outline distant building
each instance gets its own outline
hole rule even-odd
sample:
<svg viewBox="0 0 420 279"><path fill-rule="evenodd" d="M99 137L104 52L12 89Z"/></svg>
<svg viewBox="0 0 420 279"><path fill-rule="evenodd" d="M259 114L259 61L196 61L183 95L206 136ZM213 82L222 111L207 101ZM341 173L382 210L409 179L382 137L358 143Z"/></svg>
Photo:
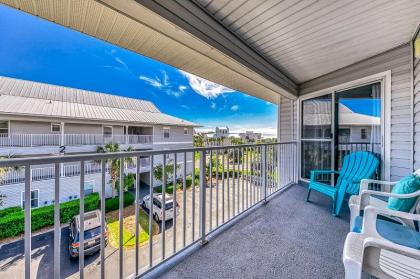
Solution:
<svg viewBox="0 0 420 279"><path fill-rule="evenodd" d="M67 155L94 152L101 146L111 143L118 143L122 150L131 147L137 150L180 148L188 148L193 146L193 129L199 125L163 113L152 103L148 101L77 89L0 76L0 157L6 157L10 154L17 157L40 156L51 154ZM31 187L32 207L54 204L54 164L31 167ZM23 206L25 173L23 169L10 169L0 180L0 193L7 195L3 207ZM80 163L69 162L61 164L60 183L60 202L79 198ZM101 184L101 165L97 162L85 162L85 195L99 191ZM140 157L140 166L138 175L144 186L150 182L150 163L149 156ZM112 194L109 172L107 170L106 177L105 195L109 198ZM136 164L127 164L125 173L136 173ZM191 172L192 158L187 157L187 173ZM154 166L161 163L162 157L156 156ZM181 163L183 158L181 153L178 158ZM159 185L160 181L154 180L155 186Z"/></svg>
<svg viewBox="0 0 420 279"><path fill-rule="evenodd" d="M215 131L215 135L214 133L213 138L228 138L229 136L229 128L227 127L216 127Z"/></svg>
<svg viewBox="0 0 420 279"><path fill-rule="evenodd" d="M252 131L247 131L244 133L239 133L239 137L245 142L247 143L251 143L255 142L259 140L261 140L261 133L255 133Z"/></svg>

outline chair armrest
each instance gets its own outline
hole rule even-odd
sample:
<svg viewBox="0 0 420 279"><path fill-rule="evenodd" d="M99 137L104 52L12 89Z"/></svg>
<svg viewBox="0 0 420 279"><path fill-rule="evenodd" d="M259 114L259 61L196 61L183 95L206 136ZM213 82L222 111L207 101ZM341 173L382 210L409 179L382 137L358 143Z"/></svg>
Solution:
<svg viewBox="0 0 420 279"><path fill-rule="evenodd" d="M363 190L368 190L369 183L370 184L375 184L386 185L393 186L397 184L399 182L397 181L392 182L388 181L385 181L369 179L362 179L360 183L359 195L360 194L361 194Z"/></svg>
<svg viewBox="0 0 420 279"><path fill-rule="evenodd" d="M376 196L380 196L396 198L402 199L418 197L420 196L420 190L417 191L412 193L406 194L399 194L384 192L377 191L371 190L364 190L361 192L360 205L363 205L367 203L370 196L374 195Z"/></svg>
<svg viewBox="0 0 420 279"><path fill-rule="evenodd" d="M394 243L381 237L366 237L363 244L364 248L369 247L375 247L380 249L384 249L393 252L420 260L420 250L415 249Z"/></svg>
<svg viewBox="0 0 420 279"><path fill-rule="evenodd" d="M378 215L393 217L396 217L404 219L416 221L420 221L420 215L418 214L407 213L405 212L387 209L383 209L372 206L366 206L364 213L362 229L362 233L363 233L369 236L377 237L382 238L378 233L376 229L376 223Z"/></svg>
<svg viewBox="0 0 420 279"><path fill-rule="evenodd" d="M310 181L315 181L316 177L316 175L321 174L331 174L333 173L338 174L339 172L340 171L328 170L311 170L310 175Z"/></svg>

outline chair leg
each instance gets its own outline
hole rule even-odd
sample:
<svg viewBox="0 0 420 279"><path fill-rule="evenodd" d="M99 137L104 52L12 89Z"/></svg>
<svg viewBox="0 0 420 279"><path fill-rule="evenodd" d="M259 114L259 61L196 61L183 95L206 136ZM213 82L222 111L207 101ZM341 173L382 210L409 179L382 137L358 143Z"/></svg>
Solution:
<svg viewBox="0 0 420 279"><path fill-rule="evenodd" d="M335 216L338 216L340 212L341 208L342 205L344 200L345 194L345 188L343 187L344 188L340 188L337 194L335 204L335 210L334 212Z"/></svg>
<svg viewBox="0 0 420 279"><path fill-rule="evenodd" d="M311 191L311 189L308 189L308 192L306 200L308 203L309 201Z"/></svg>

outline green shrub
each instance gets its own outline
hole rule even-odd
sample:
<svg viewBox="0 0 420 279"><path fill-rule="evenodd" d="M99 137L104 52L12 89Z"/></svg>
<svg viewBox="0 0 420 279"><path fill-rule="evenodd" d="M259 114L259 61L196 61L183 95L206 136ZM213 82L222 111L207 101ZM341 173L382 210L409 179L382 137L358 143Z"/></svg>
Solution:
<svg viewBox="0 0 420 279"><path fill-rule="evenodd" d="M66 223L70 221L72 217L79 214L80 205L80 201L78 198L77 200L73 200L65 203L62 203L60 207L60 219L61 223ZM99 208L99 195L98 193L94 193L90 195L85 197L85 203L84 208L85 212L91 211Z"/></svg>
<svg viewBox="0 0 420 279"><path fill-rule="evenodd" d="M12 207L1 210L0 211L0 217L2 217L13 213L22 211L22 208L18 206L16 207Z"/></svg>
<svg viewBox="0 0 420 279"><path fill-rule="evenodd" d="M3 215L0 219L0 239L18 235L24 232L24 212L19 206L19 212L16 207L14 210L9 210L9 215ZM31 210L31 230L35 231L46 226L53 225L54 223L54 205L49 205ZM69 222L71 218L80 213L79 208L80 200L79 199L60 204L60 222L65 223ZM85 197L85 212L91 211L97 209L99 204L99 196L97 192Z"/></svg>
<svg viewBox="0 0 420 279"><path fill-rule="evenodd" d="M119 197L114 197L116 198L111 198L106 200L105 203L105 211L108 212L119 209ZM135 198L133 194L129 192L124 192L124 207L126 207L134 203L134 198Z"/></svg>

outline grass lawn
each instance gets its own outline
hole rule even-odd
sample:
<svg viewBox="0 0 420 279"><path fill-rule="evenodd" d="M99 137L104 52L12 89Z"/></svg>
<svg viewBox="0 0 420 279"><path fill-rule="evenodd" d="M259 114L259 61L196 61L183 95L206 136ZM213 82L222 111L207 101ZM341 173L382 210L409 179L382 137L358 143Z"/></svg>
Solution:
<svg viewBox="0 0 420 279"><path fill-rule="evenodd" d="M135 246L135 223L134 206L130 206L125 210L124 215L128 217L123 218L123 246L126 248L131 248ZM119 248L119 231L118 210L110 213L107 217L107 224L109 236L109 245L114 248ZM143 209L139 209L139 244L142 244L148 241L149 237L148 231L149 221L149 216ZM153 221L153 234L157 234L159 230L158 225Z"/></svg>

